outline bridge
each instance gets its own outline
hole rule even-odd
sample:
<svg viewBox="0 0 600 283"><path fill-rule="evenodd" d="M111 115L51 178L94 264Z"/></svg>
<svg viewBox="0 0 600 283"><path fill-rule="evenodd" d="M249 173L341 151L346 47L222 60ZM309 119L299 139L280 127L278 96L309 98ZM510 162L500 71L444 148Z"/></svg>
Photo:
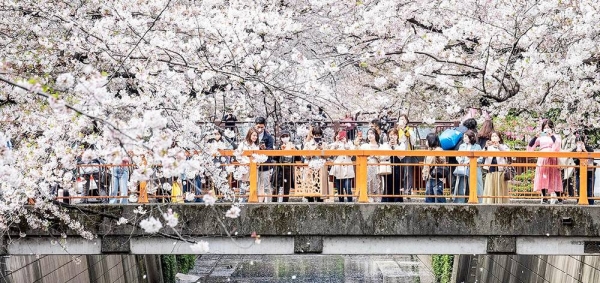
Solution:
<svg viewBox="0 0 600 283"><path fill-rule="evenodd" d="M226 204L207 206L203 204L152 204L144 206L149 212L141 217L134 212L136 205L81 205L71 211L71 217L80 221L99 238L90 241L83 239L65 227L55 226L50 233L35 230L11 230L3 240L1 253L11 255L50 254L191 254L190 244L180 240L182 238L208 241L211 254L452 254L523 254L546 255L600 255L600 209L589 206L570 205L554 206L526 205L500 205L408 204L322 204L297 203L293 204L244 204L239 218L234 219L222 217L230 206ZM158 234L147 234L136 226L140 219L151 215L158 218L168 208L179 214L179 224L175 230L166 227ZM126 225L116 225L120 217L135 219ZM60 232L68 234L66 239L61 239ZM19 239L19 233L26 233L26 237Z"/></svg>
<svg viewBox="0 0 600 283"><path fill-rule="evenodd" d="M594 184L588 184L588 172L600 168L588 160L600 160L600 152L540 152L518 151L440 151L418 150L407 151L399 150L254 150L245 152L241 155L251 157L248 164L241 164L237 162L223 163L220 167L235 166L247 166L249 170L249 188L247 192L237 192L236 197L247 199L248 203L257 203L259 198L282 197L313 197L317 196L327 199L349 196L356 197L359 203L368 203L370 197L408 197L422 200L435 195L424 195L425 187L425 181L421 179L421 168L425 166L450 167L450 171L444 184L445 188L445 197L450 197L449 193L452 189L450 185L456 177L451 172L458 164L427 164L423 162L424 157L432 155L447 157L465 156L469 158L469 164L461 164L468 167L469 195L456 197L467 199L469 204L477 204L481 198L521 200L541 197L540 193L532 190L533 179L535 170L539 167L536 163L536 158L546 158L550 157L581 160L579 165L570 164L566 165L544 165L544 167L557 167L562 170L570 169L577 173L579 185L574 196L549 197L547 198L576 200L578 204L587 205L590 199L599 199L588 194L588 190L593 189ZM338 156L351 156L354 161L347 163L335 163L339 165L352 165L356 173L356 177L352 178L353 188L353 195L344 195L340 193L335 193L331 185L332 177L322 179L319 191L308 191L299 189L303 184L303 179L309 166L308 162L278 163L257 163L252 155L261 155L274 157L291 156L302 158L318 157L326 161L322 169L325 176L334 163L330 160ZM368 192L367 175L368 167L397 166L410 167L414 178L412 185L418 195L386 195L382 194L374 195ZM508 183L509 191L506 195L482 195L477 193L477 171L485 167L496 167L500 165L478 163L478 158L503 157L514 161L508 167L513 167L517 177ZM277 194L259 194L257 185L260 166L265 166L287 168L295 175L296 181L292 186L292 191L289 195ZM388 161L383 161L373 165L367 161L370 156L411 156L417 159L416 163L393 164ZM183 196L162 195L158 194L149 195L143 187L139 193L139 203L148 203L148 199L163 199L174 198ZM97 167L108 175L111 168L121 166L117 164L104 164L100 165L78 165L82 167ZM232 158L234 154L233 150L220 150L220 156ZM90 197L76 196L68 197L59 197L56 199L85 199ZM230 173L230 187L233 188L238 182L233 179ZM160 182L182 182L175 179L171 180L161 180ZM111 198L125 198L123 195ZM110 198L100 196L95 198ZM592 182L595 181L592 173Z"/></svg>
<svg viewBox="0 0 600 283"><path fill-rule="evenodd" d="M600 157L600 153L536 152L434 151L437 156L469 156L470 184L471 188L467 204L427 204L417 201L409 203L368 203L366 172L368 156L402 155L423 156L432 155L432 151L412 151L408 152L384 150L364 151L325 150L321 151L294 151L294 155L321 156L353 155L357 160L350 164L356 167L356 196L359 201L352 203L257 203L259 196L256 183L259 164L250 158L250 192L245 196L248 202L241 205L241 216L235 219L223 217L232 204L220 203L210 206L200 203L141 203L125 205L74 205L59 203L68 210L71 216L98 237L92 241L85 240L57 220L52 222L49 233L31 229L24 223L18 224L7 231L1 240L0 254L11 255L50 254L191 254L190 241L208 241L212 254L460 254L600 255L600 209L588 205L586 169L595 167L586 160ZM478 198L487 197L477 194L476 183L477 158L489 156L520 157L568 157L583 160L578 166L581 179L579 196L573 197L578 204L560 205L543 205L518 202L519 196L492 196L503 198L509 197L512 203L493 205L478 204ZM145 234L138 223L151 215L162 220L161 214L169 208L178 214L179 224L174 230L166 226L157 234ZM290 155L290 151L255 151L243 153L248 156L254 153L276 156ZM513 162L514 167L534 167L536 164ZM300 163L272 164L268 166L307 166ZM149 213L141 215L134 212L142 205ZM121 216L130 220L127 224L117 225ZM416 167L426 165L420 162L411 165ZM411 195L417 200L425 195ZM225 150L222 155L231 155Z"/></svg>

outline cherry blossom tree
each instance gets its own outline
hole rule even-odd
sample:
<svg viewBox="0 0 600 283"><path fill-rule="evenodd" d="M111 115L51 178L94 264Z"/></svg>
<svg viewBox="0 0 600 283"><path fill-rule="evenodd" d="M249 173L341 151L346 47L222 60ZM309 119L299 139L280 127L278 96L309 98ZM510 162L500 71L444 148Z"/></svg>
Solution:
<svg viewBox="0 0 600 283"><path fill-rule="evenodd" d="M294 121L310 119L319 107L335 119L350 111L400 111L426 121L455 118L471 107L481 108L501 117L509 113L528 117L559 108L559 118L598 127L600 84L600 29L599 7L596 1L467 1L443 0L419 1L334 1L330 0L280 1L209 0L205 1L166 0L142 1L26 1L3 1L0 13L0 99L3 133L0 137L2 198L0 224L5 229L23 217L37 228L48 224L43 213L50 213L68 222L65 212L51 202L50 187L54 184L71 185L77 157L87 160L100 157L113 164L129 156L138 167L132 174L132 182L151 178L156 172L151 165L161 165L164 177L210 173L219 191L233 200L226 178L228 173L212 161L218 149L203 142L212 128L210 123L231 109L240 117L266 116L271 121ZM23 207L28 199L34 199L39 215L27 214ZM198 151L191 157L186 157L186 150ZM8 149L6 139L12 140L14 148ZM150 222L155 229L162 219ZM240 212L234 209L227 216L235 216Z"/></svg>

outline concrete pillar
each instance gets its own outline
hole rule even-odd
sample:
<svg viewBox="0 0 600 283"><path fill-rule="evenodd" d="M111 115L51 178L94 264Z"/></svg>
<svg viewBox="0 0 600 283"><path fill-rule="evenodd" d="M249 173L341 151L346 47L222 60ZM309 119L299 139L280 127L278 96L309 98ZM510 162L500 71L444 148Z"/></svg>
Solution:
<svg viewBox="0 0 600 283"><path fill-rule="evenodd" d="M295 236L294 239L294 253L323 253L323 236Z"/></svg>
<svg viewBox="0 0 600 283"><path fill-rule="evenodd" d="M131 253L130 236L103 236L101 242L101 253L106 254L112 253L127 254Z"/></svg>

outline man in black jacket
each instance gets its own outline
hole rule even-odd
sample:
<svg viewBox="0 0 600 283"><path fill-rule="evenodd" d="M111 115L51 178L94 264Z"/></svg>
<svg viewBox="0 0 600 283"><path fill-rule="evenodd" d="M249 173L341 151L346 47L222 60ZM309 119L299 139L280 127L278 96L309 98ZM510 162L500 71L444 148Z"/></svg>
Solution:
<svg viewBox="0 0 600 283"><path fill-rule="evenodd" d="M266 119L263 117L257 117L255 120L255 129L258 131L259 135L258 139L259 143L259 148L262 150L274 150L274 139L266 130ZM272 195L272 189L270 180L271 174L271 166L260 165L258 169L259 173L257 186L259 195ZM271 198L269 197L259 197L259 202L264 202L262 201L270 202ZM271 163L273 162L271 157L269 157L265 163Z"/></svg>

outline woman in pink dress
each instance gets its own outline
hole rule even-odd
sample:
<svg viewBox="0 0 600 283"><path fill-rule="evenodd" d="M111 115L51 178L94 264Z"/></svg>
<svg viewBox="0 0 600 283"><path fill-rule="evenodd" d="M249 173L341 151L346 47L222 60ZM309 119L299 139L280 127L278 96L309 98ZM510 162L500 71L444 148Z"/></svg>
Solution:
<svg viewBox="0 0 600 283"><path fill-rule="evenodd" d="M549 203L547 198L552 192L556 192L557 196L562 196L562 190L563 192L561 177L561 173L559 167L547 167L552 165L556 166L558 163L556 157L551 157L549 158L538 158L534 181L534 191L540 191L542 195L542 203ZM561 139L559 135L554 133L554 125L552 121L548 120L544 120L542 124L542 132L537 134L530 142L527 151L533 151L539 147L539 151L546 152L558 152L561 148ZM559 199L558 203L562 203L562 199Z"/></svg>

